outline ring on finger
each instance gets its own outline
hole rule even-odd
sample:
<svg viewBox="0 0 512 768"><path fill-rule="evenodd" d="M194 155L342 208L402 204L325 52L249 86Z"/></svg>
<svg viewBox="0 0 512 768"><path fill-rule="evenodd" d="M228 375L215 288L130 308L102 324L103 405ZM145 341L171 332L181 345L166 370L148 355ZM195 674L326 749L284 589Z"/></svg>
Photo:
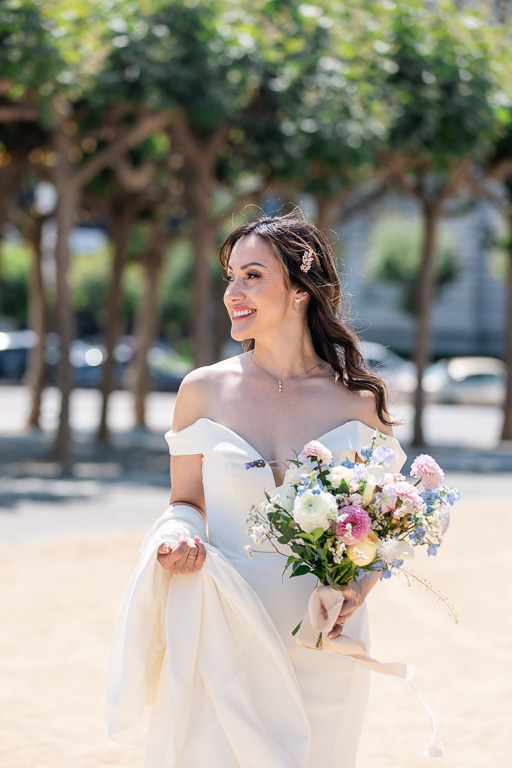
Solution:
<svg viewBox="0 0 512 768"><path fill-rule="evenodd" d="M198 553L195 555L194 555L190 553L187 555L187 559L189 558L196 559L198 555Z"/></svg>

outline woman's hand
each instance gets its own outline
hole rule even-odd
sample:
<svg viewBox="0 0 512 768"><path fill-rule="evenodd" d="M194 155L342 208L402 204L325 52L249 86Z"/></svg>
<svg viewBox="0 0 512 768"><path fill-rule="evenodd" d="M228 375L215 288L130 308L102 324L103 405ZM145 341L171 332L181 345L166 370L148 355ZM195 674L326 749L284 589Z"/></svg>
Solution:
<svg viewBox="0 0 512 768"><path fill-rule="evenodd" d="M203 543L197 535L193 540L181 535L178 539L178 544L173 549L169 543L165 543L159 547L157 559L161 566L173 574L186 574L198 572L202 567L204 563L206 555L206 551Z"/></svg>
<svg viewBox="0 0 512 768"><path fill-rule="evenodd" d="M355 612L364 602L369 592L378 581L380 576L380 572L375 573L367 573L358 581L352 581L347 584L339 587L344 594L344 600L337 619L332 628L328 634L328 638L332 639L337 637L342 633L346 620L352 616ZM323 616L327 618L327 611Z"/></svg>

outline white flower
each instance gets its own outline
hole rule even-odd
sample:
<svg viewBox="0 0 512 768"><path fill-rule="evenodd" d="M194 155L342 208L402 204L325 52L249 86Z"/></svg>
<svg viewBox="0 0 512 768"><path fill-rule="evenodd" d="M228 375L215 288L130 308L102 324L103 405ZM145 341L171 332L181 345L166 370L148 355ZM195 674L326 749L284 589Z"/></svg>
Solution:
<svg viewBox="0 0 512 768"><path fill-rule="evenodd" d="M425 529L426 538L433 544L441 544L449 524L449 507L442 505L432 512L423 516L422 523Z"/></svg>
<svg viewBox="0 0 512 768"><path fill-rule="evenodd" d="M250 544L244 546L244 550L246 551L247 556L251 559L253 558L252 549Z"/></svg>
<svg viewBox="0 0 512 768"><path fill-rule="evenodd" d="M343 561L345 554L346 550L346 546L344 542L343 542L341 538L337 538L336 546L330 545L328 547L329 551L333 554L333 558L334 562L339 564Z"/></svg>
<svg viewBox="0 0 512 768"><path fill-rule="evenodd" d="M366 480L368 485L374 485L372 486L380 485L384 479L386 475L385 468L381 465L371 464L365 466L364 472L364 476Z"/></svg>
<svg viewBox="0 0 512 768"><path fill-rule="evenodd" d="M264 540L269 537L270 533L270 529L268 525L262 524L254 525L248 531L249 536L250 535L256 545L263 544Z"/></svg>
<svg viewBox="0 0 512 768"><path fill-rule="evenodd" d="M298 465L292 463L286 471L284 478L284 485L296 484L294 485L300 484L302 475L310 475L313 471L313 465L309 461L305 461Z"/></svg>
<svg viewBox="0 0 512 768"><path fill-rule="evenodd" d="M411 545L407 541L394 539L388 539L379 546L377 553L386 565L391 565L396 562L405 559L414 559L414 551Z"/></svg>
<svg viewBox="0 0 512 768"><path fill-rule="evenodd" d="M272 496L270 498L270 502L274 505L278 505L287 512L291 512L293 507L294 500L296 496L295 490L291 484L284 484L278 487L272 492Z"/></svg>
<svg viewBox="0 0 512 768"><path fill-rule="evenodd" d="M338 488L342 481L344 479L348 486L353 480L354 475L353 470L349 468L341 465L337 465L330 469L327 475L327 480L334 486Z"/></svg>
<svg viewBox="0 0 512 768"><path fill-rule="evenodd" d="M333 495L324 491L308 489L295 499L292 515L294 519L305 532L310 533L317 528L321 528L325 531L329 526L331 517L336 511L336 501Z"/></svg>

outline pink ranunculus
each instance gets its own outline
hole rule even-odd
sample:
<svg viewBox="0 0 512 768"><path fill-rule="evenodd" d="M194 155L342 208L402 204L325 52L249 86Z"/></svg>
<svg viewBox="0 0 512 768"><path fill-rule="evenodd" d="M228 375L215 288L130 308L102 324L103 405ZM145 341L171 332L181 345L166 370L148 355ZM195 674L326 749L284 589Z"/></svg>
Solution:
<svg viewBox="0 0 512 768"><path fill-rule="evenodd" d="M425 489L435 489L441 485L445 477L444 472L434 459L430 456L426 454L420 454L414 461L411 467L410 475L420 479Z"/></svg>
<svg viewBox="0 0 512 768"><path fill-rule="evenodd" d="M336 526L336 535L340 537L344 543L348 545L355 544L365 539L371 529L371 519L365 510L359 506L350 505L342 508L338 515L338 522Z"/></svg>
<svg viewBox="0 0 512 768"><path fill-rule="evenodd" d="M330 464L332 460L332 452L324 446L321 442L314 440L307 443L303 448L300 454L299 458L304 458L313 457L317 458L326 465Z"/></svg>

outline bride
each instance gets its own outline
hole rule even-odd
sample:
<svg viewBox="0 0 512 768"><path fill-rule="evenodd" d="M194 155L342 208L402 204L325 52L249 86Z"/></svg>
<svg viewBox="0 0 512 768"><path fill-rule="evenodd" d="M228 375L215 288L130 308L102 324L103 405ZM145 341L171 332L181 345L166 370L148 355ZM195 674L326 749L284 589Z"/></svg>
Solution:
<svg viewBox="0 0 512 768"><path fill-rule="evenodd" d="M282 578L283 559L264 550L247 559L244 551L247 511L285 481L286 463L308 441L319 438L339 460L355 459L376 428L388 436L396 455L390 471L399 471L405 457L393 436L385 393L380 377L368 371L358 345L358 338L341 317L342 293L334 254L320 230L296 215L264 217L233 230L219 252L227 283L224 302L231 321L231 337L243 343L243 353L214 365L192 371L183 382L176 401L172 431L167 436L171 458L171 504L164 522L180 519L170 535L154 539L153 554L158 563L151 578L159 584L165 576L163 603L182 588L182 603L154 609L166 613L158 650L159 671L147 696L155 707L149 731L147 768L203 765L230 768L232 766L326 766L353 768L368 695L368 671L350 659L302 647L290 633L304 613L316 580L310 576ZM249 624L259 627L261 615L272 638L273 659L261 662L257 671L246 658L243 674L236 672L245 693L225 716L222 713L228 697L225 681L212 699L212 684L197 658L190 663L187 636L188 613L201 612L197 625L197 653L208 653L208 669L221 668L229 651L212 646L218 615L208 615L207 588L205 581L200 598L192 585L221 561L227 564L237 580L226 591L245 596L239 601L241 614L253 600L258 602ZM343 632L368 644L366 597L379 575L370 575L343 588L346 599L329 634L332 638ZM182 720L180 747L174 746L173 758L163 756L170 726L169 702L177 686L187 686L189 716ZM243 654L250 628L244 635L240 629L240 616L229 620L229 628L236 636L233 653ZM253 715L239 713L250 697L256 725L247 733L247 720ZM169 664L185 657L190 679L177 666L169 679ZM114 648L126 656L126 641L113 647L111 666L116 664ZM252 645L252 660L267 641ZM183 717L183 700L176 717Z"/></svg>

